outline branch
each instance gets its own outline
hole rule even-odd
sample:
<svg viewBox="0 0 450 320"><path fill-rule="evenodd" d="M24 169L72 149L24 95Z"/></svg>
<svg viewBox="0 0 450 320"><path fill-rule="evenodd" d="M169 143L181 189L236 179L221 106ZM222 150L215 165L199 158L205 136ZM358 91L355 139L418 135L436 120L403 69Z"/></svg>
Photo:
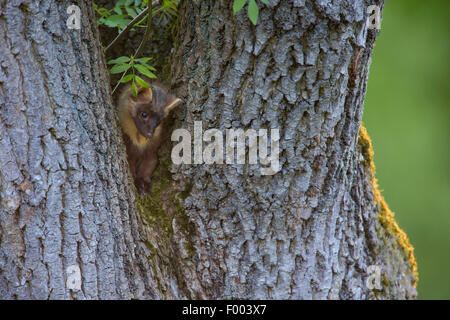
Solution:
<svg viewBox="0 0 450 320"><path fill-rule="evenodd" d="M148 1L148 8L147 8L150 12L147 19L147 25L145 33L143 38L134 56L136 58L142 51L149 38L150 38L152 25L152 11L153 5L152 1ZM158 2L160 1L156 1L154 2Z"/></svg>
<svg viewBox="0 0 450 320"><path fill-rule="evenodd" d="M142 12L147 11L149 12L147 20L147 25L145 33L141 42L133 57L133 59L137 58L138 56L142 51L149 38L150 38L152 25L152 10L153 6L157 1L159 4L159 0L156 0L156 1L152 3L152 1L148 1L148 5L147 9ZM126 70L122 75L112 92L113 95L119 86L123 77L127 74L128 70ZM132 24L134 20L129 24L130 25Z"/></svg>
<svg viewBox="0 0 450 320"><path fill-rule="evenodd" d="M116 37L110 44L106 47L105 52L107 51L117 43L130 29L144 17L149 10L149 8L155 7L156 6L160 4L160 0L156 0L151 3L149 2L150 5L132 20Z"/></svg>

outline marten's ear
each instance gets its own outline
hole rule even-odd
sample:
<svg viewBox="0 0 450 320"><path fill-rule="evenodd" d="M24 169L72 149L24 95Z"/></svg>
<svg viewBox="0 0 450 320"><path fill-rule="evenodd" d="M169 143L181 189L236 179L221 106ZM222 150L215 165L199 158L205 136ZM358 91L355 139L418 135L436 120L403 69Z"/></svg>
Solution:
<svg viewBox="0 0 450 320"><path fill-rule="evenodd" d="M130 94L131 98L135 101L142 100L146 102L151 102L153 97L152 91L151 88L140 87L138 90L138 94L136 98L133 93Z"/></svg>
<svg viewBox="0 0 450 320"><path fill-rule="evenodd" d="M164 108L164 117L167 117L171 110L182 103L182 100L171 95L169 95L167 104Z"/></svg>

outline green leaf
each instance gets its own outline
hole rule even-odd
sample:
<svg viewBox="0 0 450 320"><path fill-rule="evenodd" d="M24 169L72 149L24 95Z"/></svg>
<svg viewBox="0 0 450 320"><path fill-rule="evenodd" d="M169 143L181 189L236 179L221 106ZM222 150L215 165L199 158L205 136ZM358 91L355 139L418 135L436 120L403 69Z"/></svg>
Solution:
<svg viewBox="0 0 450 320"><path fill-rule="evenodd" d="M125 63L130 61L130 58L126 56L121 56L121 57L111 60L108 61L107 64L120 64Z"/></svg>
<svg viewBox="0 0 450 320"><path fill-rule="evenodd" d="M125 7L125 9L128 14L129 15L133 18L134 18L138 15L137 14L134 10L134 9L127 7Z"/></svg>
<svg viewBox="0 0 450 320"><path fill-rule="evenodd" d="M140 58L133 60L141 63L145 63L151 60L153 58L147 57L143 57L145 58Z"/></svg>
<svg viewBox="0 0 450 320"><path fill-rule="evenodd" d="M171 9L177 11L177 9L176 4L172 1L168 0L164 0L164 4L163 5L165 8L165 10Z"/></svg>
<svg viewBox="0 0 450 320"><path fill-rule="evenodd" d="M138 95L138 89L134 81L133 81L131 86L133 94L137 97Z"/></svg>
<svg viewBox="0 0 450 320"><path fill-rule="evenodd" d="M116 6L113 8L113 11L117 13L119 15L123 14L122 13L122 11L120 7Z"/></svg>
<svg viewBox="0 0 450 320"><path fill-rule="evenodd" d="M131 66L127 64L119 64L121 65L116 65L111 68L110 72L111 74L115 74L123 72L129 69Z"/></svg>
<svg viewBox="0 0 450 320"><path fill-rule="evenodd" d="M121 83L125 83L131 81L134 77L134 75L132 74L128 75L127 75L123 77L120 81Z"/></svg>
<svg viewBox="0 0 450 320"><path fill-rule="evenodd" d="M130 23L132 21L129 19L125 19L129 16L127 15L112 15L106 19L105 22L106 25L111 27L115 27L120 26L124 27Z"/></svg>
<svg viewBox="0 0 450 320"><path fill-rule="evenodd" d="M241 10L244 6L247 1L248 0L234 0L233 6L233 10L234 14L235 14Z"/></svg>
<svg viewBox="0 0 450 320"><path fill-rule="evenodd" d="M259 10L258 5L257 5L255 0L249 0L248 11L248 16L252 23L255 25L257 24L259 14Z"/></svg>
<svg viewBox="0 0 450 320"><path fill-rule="evenodd" d="M99 8L97 11L99 15L100 14L103 17L108 18L106 17L110 16L110 14L107 9L103 8Z"/></svg>
<svg viewBox="0 0 450 320"><path fill-rule="evenodd" d="M152 71L155 71L156 73L156 69L152 66L149 65L145 63L141 64L143 65L147 68Z"/></svg>
<svg viewBox="0 0 450 320"><path fill-rule="evenodd" d="M148 77L154 79L158 77L145 67L141 65L137 64L139 65L135 65L135 67L139 72Z"/></svg>
<svg viewBox="0 0 450 320"><path fill-rule="evenodd" d="M150 86L145 80L140 77L136 75L135 78L136 82L141 86L146 88L150 88Z"/></svg>
<svg viewBox="0 0 450 320"><path fill-rule="evenodd" d="M267 5L269 4L269 1L267 0L261 0L261 2Z"/></svg>

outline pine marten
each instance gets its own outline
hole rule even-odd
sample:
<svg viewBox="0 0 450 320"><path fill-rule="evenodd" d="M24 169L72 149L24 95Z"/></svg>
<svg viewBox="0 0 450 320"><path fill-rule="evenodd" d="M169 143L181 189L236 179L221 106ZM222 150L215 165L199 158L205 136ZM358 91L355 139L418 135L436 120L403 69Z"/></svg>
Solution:
<svg viewBox="0 0 450 320"><path fill-rule="evenodd" d="M126 86L120 95L118 101L119 116L122 128L124 140L126 146L128 162L133 176L135 185L140 195L150 193L151 183L151 176L153 172L159 164L158 151L163 141L163 135L166 129L163 120L167 117L171 110L180 104L181 100L170 94L164 86L156 82L150 83L151 88L139 87L137 98L132 92L131 85Z"/></svg>

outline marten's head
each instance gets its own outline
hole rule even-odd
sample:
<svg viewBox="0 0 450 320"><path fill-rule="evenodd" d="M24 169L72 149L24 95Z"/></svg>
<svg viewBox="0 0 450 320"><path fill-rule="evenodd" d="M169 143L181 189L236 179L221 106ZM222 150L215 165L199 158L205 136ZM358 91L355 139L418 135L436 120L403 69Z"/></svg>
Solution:
<svg viewBox="0 0 450 320"><path fill-rule="evenodd" d="M131 95L130 98L132 107L130 109L130 114L140 134L147 138L151 138L156 128L160 123L163 117L163 115L156 106L162 104L152 98L153 94L152 90L149 88L141 88L138 92L138 96Z"/></svg>
<svg viewBox="0 0 450 320"><path fill-rule="evenodd" d="M139 87L137 97L132 92L130 87L121 95L119 102L119 109L123 130L137 146L143 146L156 134L158 134L157 129L161 122L170 112L174 108L182 101L169 93L162 85L152 83L151 88Z"/></svg>

